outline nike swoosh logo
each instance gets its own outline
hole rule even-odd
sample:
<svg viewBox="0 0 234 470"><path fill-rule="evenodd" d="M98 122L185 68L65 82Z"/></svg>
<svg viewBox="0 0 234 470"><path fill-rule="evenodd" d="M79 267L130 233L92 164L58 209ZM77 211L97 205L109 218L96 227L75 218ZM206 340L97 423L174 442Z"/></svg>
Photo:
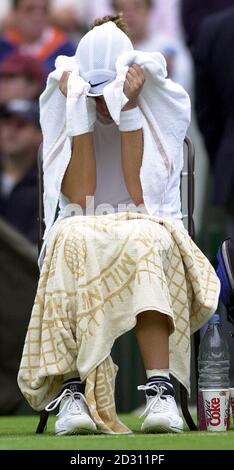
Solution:
<svg viewBox="0 0 234 470"><path fill-rule="evenodd" d="M106 80L104 81L99 83L93 84L90 82L89 83L92 88L96 87L103 84L108 82L108 80Z"/></svg>

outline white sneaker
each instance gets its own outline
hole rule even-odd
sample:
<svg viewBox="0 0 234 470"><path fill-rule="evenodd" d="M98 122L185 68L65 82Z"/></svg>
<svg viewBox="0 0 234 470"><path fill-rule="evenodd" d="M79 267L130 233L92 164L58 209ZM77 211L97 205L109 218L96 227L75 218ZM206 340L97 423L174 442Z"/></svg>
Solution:
<svg viewBox="0 0 234 470"><path fill-rule="evenodd" d="M87 403L83 394L79 392L74 392L69 389L65 389L62 394L45 407L46 411L53 411L60 403L59 411L60 412L56 415L60 417L56 420L55 427L55 434L59 436L63 435L78 434L82 434L91 433L96 431L96 425L90 416L88 408Z"/></svg>
<svg viewBox="0 0 234 470"><path fill-rule="evenodd" d="M177 406L175 401L174 396L168 394L168 385L166 382L165 385L147 384L143 386L139 386L137 390L151 391L155 394L149 395L146 394L147 402L146 408L144 412L141 416L146 416L146 417L141 427L142 432L161 433L176 433L183 432L183 421L179 414ZM170 384L173 389L172 385Z"/></svg>

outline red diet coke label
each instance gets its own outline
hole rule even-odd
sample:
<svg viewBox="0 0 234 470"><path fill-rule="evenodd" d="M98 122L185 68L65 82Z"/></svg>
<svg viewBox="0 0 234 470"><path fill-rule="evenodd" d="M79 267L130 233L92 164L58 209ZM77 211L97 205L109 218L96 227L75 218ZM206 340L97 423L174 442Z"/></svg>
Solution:
<svg viewBox="0 0 234 470"><path fill-rule="evenodd" d="M204 414L202 417L205 416L206 428L209 431L225 431L229 429L230 418L229 417L229 390L202 390L201 392L202 394ZM204 430L204 417L200 422L199 428Z"/></svg>

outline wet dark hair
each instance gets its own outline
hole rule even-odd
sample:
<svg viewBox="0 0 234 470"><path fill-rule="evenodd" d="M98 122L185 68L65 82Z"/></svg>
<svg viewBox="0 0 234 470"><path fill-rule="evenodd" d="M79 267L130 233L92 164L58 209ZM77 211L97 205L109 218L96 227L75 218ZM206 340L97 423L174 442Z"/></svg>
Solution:
<svg viewBox="0 0 234 470"><path fill-rule="evenodd" d="M96 19L92 25L91 25L90 29L92 29L96 26L100 26L110 21L114 22L118 28L124 32L125 34L129 36L128 27L126 23L125 23L123 19L122 14L119 14L115 16L113 15L108 15L101 18Z"/></svg>

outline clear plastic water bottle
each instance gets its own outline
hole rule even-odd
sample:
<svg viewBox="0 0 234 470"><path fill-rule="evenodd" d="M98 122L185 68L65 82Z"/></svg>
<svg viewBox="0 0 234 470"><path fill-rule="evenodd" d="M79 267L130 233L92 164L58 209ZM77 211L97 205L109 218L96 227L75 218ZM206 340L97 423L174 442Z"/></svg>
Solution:
<svg viewBox="0 0 234 470"><path fill-rule="evenodd" d="M223 333L220 327L220 317L216 313L210 320L206 331L201 341L199 350L198 363L199 374L198 387L198 417L200 430L225 430L220 428L222 422L226 422L228 429L229 411L229 386L230 388L229 371L230 363L228 346Z"/></svg>

